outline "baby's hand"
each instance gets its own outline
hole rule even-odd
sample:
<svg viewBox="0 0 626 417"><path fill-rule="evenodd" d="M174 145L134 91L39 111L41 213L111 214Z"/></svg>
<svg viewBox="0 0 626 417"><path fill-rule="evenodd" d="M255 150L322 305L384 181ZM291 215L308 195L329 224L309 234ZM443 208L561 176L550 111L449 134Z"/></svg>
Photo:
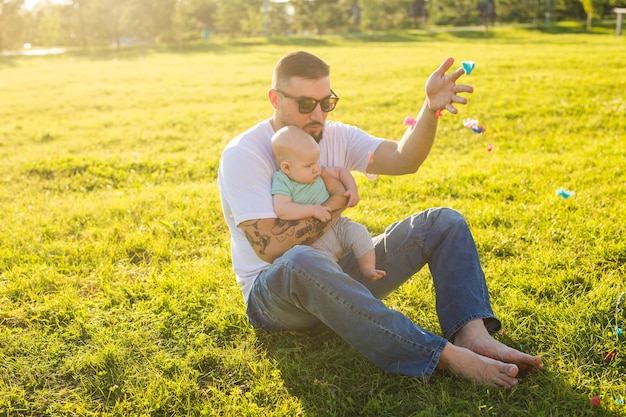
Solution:
<svg viewBox="0 0 626 417"><path fill-rule="evenodd" d="M319 204L314 206L314 212L313 217L323 222L325 222L331 219L331 209L330 207Z"/></svg>
<svg viewBox="0 0 626 417"><path fill-rule="evenodd" d="M348 207L353 207L357 205L359 203L360 199L358 195L358 191L355 189L348 189L343 195L343 196L348 198L347 208Z"/></svg>

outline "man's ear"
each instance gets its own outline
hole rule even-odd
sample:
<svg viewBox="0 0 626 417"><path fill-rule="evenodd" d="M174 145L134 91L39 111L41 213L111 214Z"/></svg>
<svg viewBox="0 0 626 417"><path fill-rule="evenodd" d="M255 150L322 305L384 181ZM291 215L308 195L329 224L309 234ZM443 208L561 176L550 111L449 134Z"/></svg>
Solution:
<svg viewBox="0 0 626 417"><path fill-rule="evenodd" d="M276 90L272 89L271 88L268 92L268 97L271 104L273 108L277 110L278 108L278 94Z"/></svg>
<svg viewBox="0 0 626 417"><path fill-rule="evenodd" d="M288 175L289 173L290 175L291 168L291 164L287 161L283 161L280 165L280 167L281 171Z"/></svg>

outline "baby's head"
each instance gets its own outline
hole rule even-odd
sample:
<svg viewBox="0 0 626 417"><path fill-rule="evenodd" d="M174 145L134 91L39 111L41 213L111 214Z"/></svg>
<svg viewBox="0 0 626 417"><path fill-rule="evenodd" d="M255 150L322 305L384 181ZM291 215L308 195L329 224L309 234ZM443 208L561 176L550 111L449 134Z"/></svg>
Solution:
<svg viewBox="0 0 626 417"><path fill-rule="evenodd" d="M294 126L286 126L275 132L272 138L272 150L276 164L292 180L304 183L309 183L314 181L320 174L321 170L318 161L320 154L320 149L318 144L311 135L299 128Z"/></svg>

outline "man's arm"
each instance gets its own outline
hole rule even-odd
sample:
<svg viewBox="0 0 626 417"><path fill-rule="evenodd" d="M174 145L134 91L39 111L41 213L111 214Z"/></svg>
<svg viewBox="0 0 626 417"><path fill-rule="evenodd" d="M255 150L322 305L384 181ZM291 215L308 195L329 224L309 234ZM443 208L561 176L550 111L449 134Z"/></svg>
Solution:
<svg viewBox="0 0 626 417"><path fill-rule="evenodd" d="M331 216L330 207L320 204L304 204L294 202L289 196L281 194L273 194L273 206L277 216L281 219L286 220L298 220L313 217L323 222L330 220Z"/></svg>
<svg viewBox="0 0 626 417"><path fill-rule="evenodd" d="M347 199L343 195L346 191L343 185L338 179L326 174L321 174L330 196L323 204L331 208L331 219L325 223L313 218L308 218L300 220L283 220L276 218L256 219L242 222L238 225L242 230L256 253L263 260L271 263L295 245L309 245L316 241L333 223L340 215L346 207Z"/></svg>
<svg viewBox="0 0 626 417"><path fill-rule="evenodd" d="M358 190L356 182L353 176L349 170L344 167L339 166L335 167L326 167L325 169L328 173L336 178L338 178L346 189L346 191L343 195L348 198L347 207L353 207L357 205L360 200L358 193Z"/></svg>
<svg viewBox="0 0 626 417"><path fill-rule="evenodd" d="M367 172L374 174L401 175L416 172L427 157L433 145L437 127L438 119L436 112L445 109L455 115L458 111L453 104L467 104L467 99L458 95L458 93L473 93L473 88L468 85L457 85L456 81L465 73L462 67L447 75L445 73L452 65L454 61L452 58L447 58L436 71L432 73L426 83L426 99L417 117L414 127L407 130L400 141L386 141L380 144L373 156L373 161L369 164Z"/></svg>
<svg viewBox="0 0 626 417"><path fill-rule="evenodd" d="M373 174L399 175L415 173L428 156L434 142L438 122L438 118L435 112L430 110L425 103L420 112L416 118L416 123L414 128L407 129L400 141L396 141L388 140L381 143L374 153L372 161L368 166L367 172Z"/></svg>

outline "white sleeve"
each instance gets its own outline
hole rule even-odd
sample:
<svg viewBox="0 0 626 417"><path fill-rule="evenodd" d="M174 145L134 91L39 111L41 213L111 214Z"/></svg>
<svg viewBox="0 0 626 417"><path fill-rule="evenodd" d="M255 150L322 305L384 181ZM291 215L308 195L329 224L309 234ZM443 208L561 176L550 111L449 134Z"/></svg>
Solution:
<svg viewBox="0 0 626 417"><path fill-rule="evenodd" d="M377 148L384 140L369 134L357 127L337 122L327 122L324 139L320 142L321 150L320 160L327 166L342 166L352 171L358 171L366 173L369 162L369 154L375 152Z"/></svg>
<svg viewBox="0 0 626 417"><path fill-rule="evenodd" d="M273 208L271 190L272 176L275 170L273 161L268 161L266 155L253 149L243 149L239 147L230 147L223 152L221 161L219 178L221 191L228 204L235 226L250 219L277 218Z"/></svg>

